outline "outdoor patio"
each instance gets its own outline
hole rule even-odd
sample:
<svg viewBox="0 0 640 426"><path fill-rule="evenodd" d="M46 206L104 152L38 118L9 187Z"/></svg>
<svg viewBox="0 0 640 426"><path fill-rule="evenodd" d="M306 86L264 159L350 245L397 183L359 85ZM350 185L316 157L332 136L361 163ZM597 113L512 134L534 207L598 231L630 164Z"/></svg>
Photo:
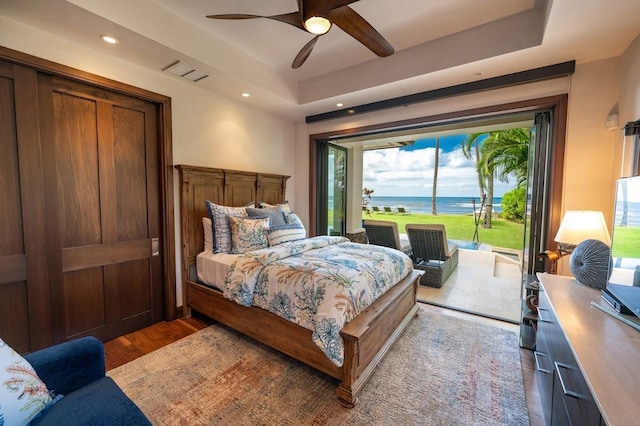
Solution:
<svg viewBox="0 0 640 426"><path fill-rule="evenodd" d="M481 245L479 250L459 249L459 264L441 288L420 286L418 290L418 299L423 302L477 314L488 317L516 323L520 322L521 298L521 263L512 257L492 251L491 247Z"/></svg>

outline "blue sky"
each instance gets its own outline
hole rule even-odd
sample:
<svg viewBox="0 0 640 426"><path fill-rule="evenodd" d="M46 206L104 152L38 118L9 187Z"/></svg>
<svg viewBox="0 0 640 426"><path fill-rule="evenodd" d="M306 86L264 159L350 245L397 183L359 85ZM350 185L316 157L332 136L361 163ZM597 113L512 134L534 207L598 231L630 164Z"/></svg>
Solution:
<svg viewBox="0 0 640 426"><path fill-rule="evenodd" d="M363 186L374 190L373 196L431 196L432 192L434 165L435 138L418 140L412 146L371 151L365 151L363 157ZM440 149L437 191L437 196L450 196L479 197L475 159L467 159L462 152L461 145L468 135L460 135L440 136ZM515 188L516 180L512 179L506 184L494 179L494 196L500 197L505 193Z"/></svg>

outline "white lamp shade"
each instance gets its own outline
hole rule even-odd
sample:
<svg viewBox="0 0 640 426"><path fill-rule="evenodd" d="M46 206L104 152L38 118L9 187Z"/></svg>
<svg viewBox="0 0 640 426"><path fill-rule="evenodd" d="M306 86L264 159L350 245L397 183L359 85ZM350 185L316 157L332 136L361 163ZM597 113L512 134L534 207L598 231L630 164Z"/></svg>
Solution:
<svg viewBox="0 0 640 426"><path fill-rule="evenodd" d="M559 243L571 245L577 245L583 241L589 239L595 239L603 242L610 246L611 242L610 235L602 212L598 211L566 211L560 226L554 240Z"/></svg>

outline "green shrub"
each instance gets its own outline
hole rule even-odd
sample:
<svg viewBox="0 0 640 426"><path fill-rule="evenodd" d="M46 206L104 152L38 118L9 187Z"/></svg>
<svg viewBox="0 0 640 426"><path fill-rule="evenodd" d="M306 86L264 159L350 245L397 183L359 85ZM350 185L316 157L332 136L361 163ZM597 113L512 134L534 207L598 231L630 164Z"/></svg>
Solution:
<svg viewBox="0 0 640 426"><path fill-rule="evenodd" d="M501 203L502 211L502 217L510 221L518 223L524 223L526 202L526 188L517 188L508 192L503 195Z"/></svg>

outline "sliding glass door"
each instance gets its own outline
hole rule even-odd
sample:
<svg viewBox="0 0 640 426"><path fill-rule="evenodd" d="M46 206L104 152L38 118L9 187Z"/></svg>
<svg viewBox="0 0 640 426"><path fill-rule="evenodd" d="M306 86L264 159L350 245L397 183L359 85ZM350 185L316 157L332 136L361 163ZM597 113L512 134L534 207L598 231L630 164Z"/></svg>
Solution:
<svg viewBox="0 0 640 426"><path fill-rule="evenodd" d="M538 269L535 264L537 254L545 250L547 244L546 237L549 224L549 215L550 187L548 183L551 176L552 158L552 115L550 111L536 113L529 146L529 161L528 170L524 241L523 270L524 274L531 274Z"/></svg>
<svg viewBox="0 0 640 426"><path fill-rule="evenodd" d="M317 210L318 235L339 235L344 236L346 232L346 204L347 190L346 186L347 168L347 149L329 143L325 141L318 143L318 169L320 172L319 176L323 177L318 180L317 197L318 212Z"/></svg>

